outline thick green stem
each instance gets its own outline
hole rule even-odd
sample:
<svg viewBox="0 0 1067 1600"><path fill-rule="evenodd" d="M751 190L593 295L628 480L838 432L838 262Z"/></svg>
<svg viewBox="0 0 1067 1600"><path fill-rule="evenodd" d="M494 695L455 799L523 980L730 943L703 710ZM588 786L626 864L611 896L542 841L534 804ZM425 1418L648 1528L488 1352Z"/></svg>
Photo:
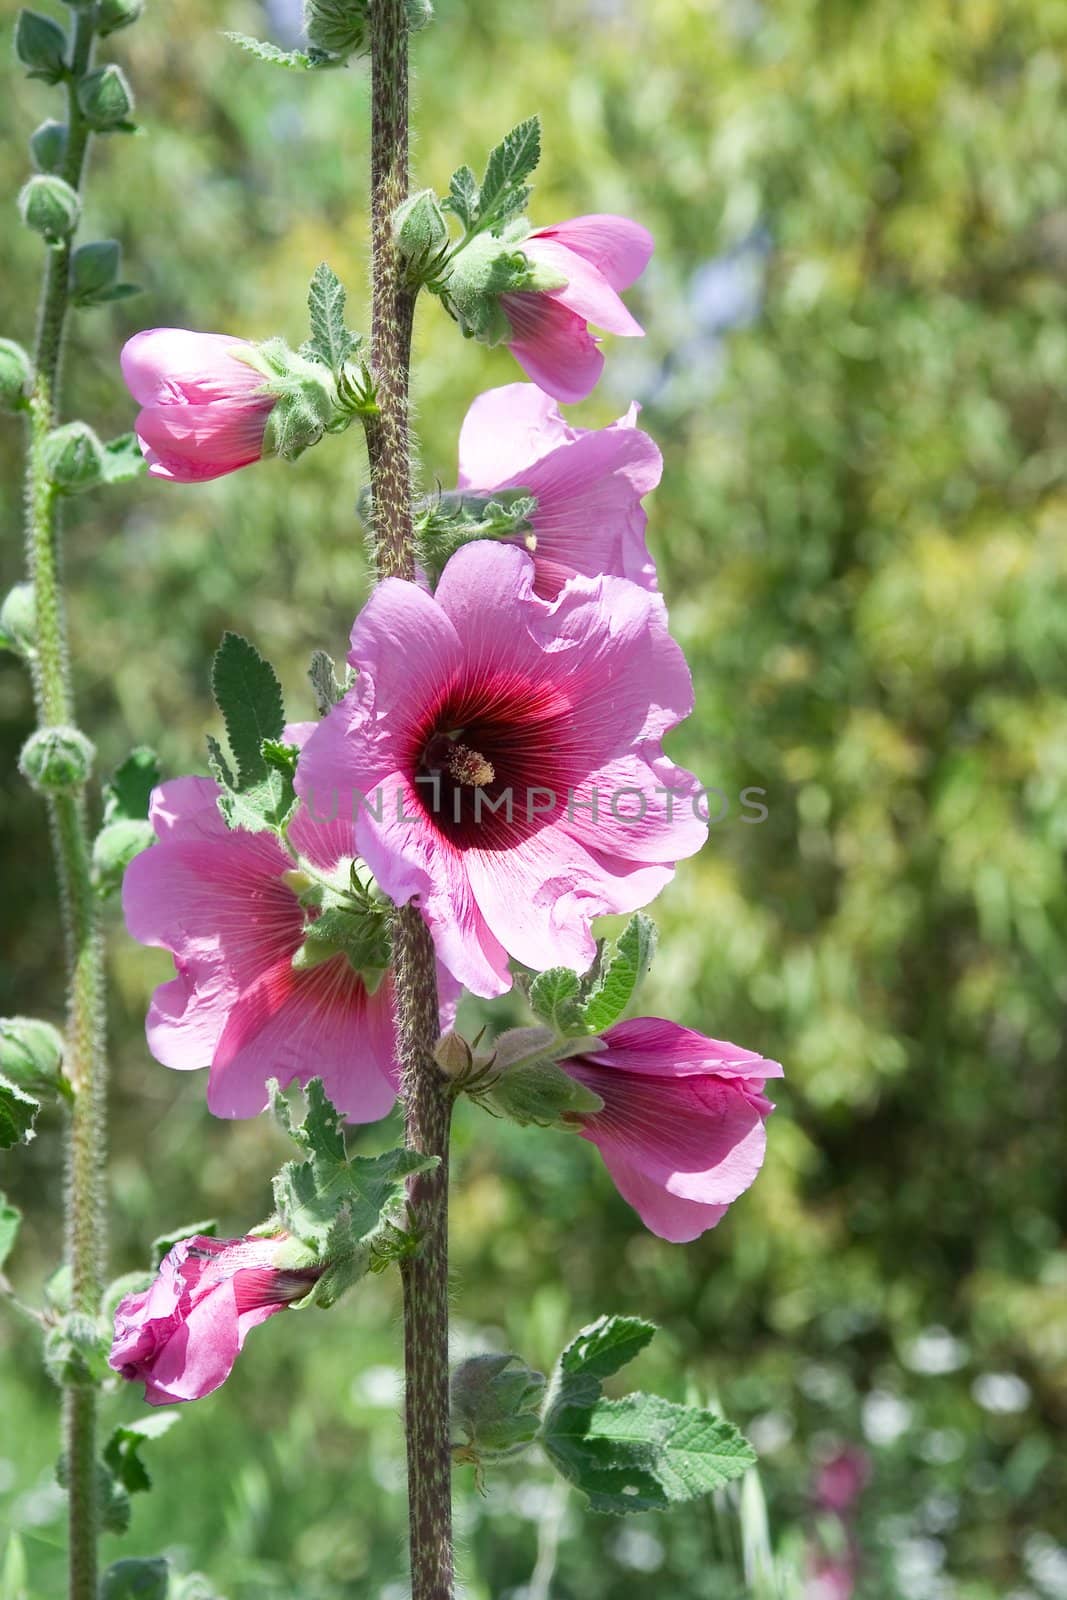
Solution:
<svg viewBox="0 0 1067 1600"><path fill-rule="evenodd" d="M398 1042L407 1147L439 1158L438 1167L409 1181L409 1205L420 1248L402 1267L405 1329L406 1417L412 1600L451 1600L453 1588L448 1342L448 1165L451 1095L432 1055L439 1029L434 948L418 909L411 905L396 910L394 921ZM414 295L405 282L391 229L391 216L408 193L408 45L405 0L374 0L370 8L372 69L372 217L373 285L371 360L379 412L366 423L371 472L375 545L379 576L411 579L416 571L413 532L408 386Z"/></svg>
<svg viewBox="0 0 1067 1600"><path fill-rule="evenodd" d="M106 1259L106 1206L104 1184L106 1123L105 990L98 910L91 880L91 843L84 792L70 792L49 799L49 814L63 910L68 980L68 1020L63 1067L74 1091L67 1159L66 1251L72 1275L72 1305L78 1311L94 1317L98 1310ZM49 248L38 318L26 483L27 562L36 597L36 647L33 674L38 725L74 724L74 712L62 580L60 497L50 482L44 460L44 441L60 417L63 346L69 301L70 240ZM98 1513L95 1452L96 1394L93 1389L70 1389L64 1407L64 1447L69 1485L69 1600L96 1600ZM63 176L77 191L83 179L89 132L77 102L77 83L91 65L96 19L95 6L76 11L68 100L68 140Z"/></svg>

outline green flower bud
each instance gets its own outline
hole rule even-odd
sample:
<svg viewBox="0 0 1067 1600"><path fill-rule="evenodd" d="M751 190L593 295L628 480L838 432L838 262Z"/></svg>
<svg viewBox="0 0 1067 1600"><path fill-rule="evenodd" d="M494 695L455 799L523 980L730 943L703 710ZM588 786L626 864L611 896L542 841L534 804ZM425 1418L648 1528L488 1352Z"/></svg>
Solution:
<svg viewBox="0 0 1067 1600"><path fill-rule="evenodd" d="M154 843L156 833L149 820L123 818L106 825L95 838L92 853L92 876L94 885L100 897L105 898L120 888L126 868L133 859Z"/></svg>
<svg viewBox="0 0 1067 1600"><path fill-rule="evenodd" d="M23 1090L35 1094L57 1090L64 1083L61 1070L64 1042L61 1033L49 1023L31 1017L0 1018L0 1074Z"/></svg>
<svg viewBox="0 0 1067 1600"><path fill-rule="evenodd" d="M410 197L399 206L393 215L392 224L400 255L412 278L418 279L437 262L449 243L448 227L439 201L433 190L426 189Z"/></svg>
<svg viewBox="0 0 1067 1600"><path fill-rule="evenodd" d="M21 408L27 387L32 376L32 366L28 355L21 345L12 340L0 339L0 411L13 412Z"/></svg>
<svg viewBox="0 0 1067 1600"><path fill-rule="evenodd" d="M61 240L74 232L79 220L81 208L78 196L72 187L61 178L50 174L40 174L31 178L20 191L18 203L23 222L50 242Z"/></svg>
<svg viewBox="0 0 1067 1600"><path fill-rule="evenodd" d="M53 84L59 82L66 73L67 34L62 26L50 18L29 10L23 10L18 15L15 33L15 48L18 61L28 69L28 76Z"/></svg>
<svg viewBox="0 0 1067 1600"><path fill-rule="evenodd" d="M433 17L433 6L430 0L406 0L407 23L409 32L416 33L428 25Z"/></svg>
<svg viewBox="0 0 1067 1600"><path fill-rule="evenodd" d="M93 429L83 422L75 421L55 429L48 435L44 445L44 462L48 475L55 486L65 493L79 493L101 482L105 474L106 459L103 446Z"/></svg>
<svg viewBox="0 0 1067 1600"><path fill-rule="evenodd" d="M121 257L120 244L114 240L103 240L85 244L75 250L71 259L70 288L71 296L75 304L90 304L100 292L109 288L118 278Z"/></svg>
<svg viewBox="0 0 1067 1600"><path fill-rule="evenodd" d="M76 791L84 785L90 774L95 754L94 746L78 729L68 726L53 726L36 731L25 743L19 757L19 769L32 787L45 794L56 794Z"/></svg>
<svg viewBox="0 0 1067 1600"><path fill-rule="evenodd" d="M452 1374L450 1392L452 1426L456 1441L471 1460L515 1454L530 1444L538 1433L540 1409L546 1382L543 1374L530 1368L516 1354L478 1354L459 1363Z"/></svg>
<svg viewBox="0 0 1067 1600"><path fill-rule="evenodd" d="M469 1044L462 1036L450 1030L439 1039L434 1051L434 1060L448 1078L457 1079L469 1076L473 1072L474 1062L473 1054Z"/></svg>
<svg viewBox="0 0 1067 1600"><path fill-rule="evenodd" d="M63 164L66 155L68 131L66 125L49 118L35 130L29 141L32 160L39 173L56 173Z"/></svg>
<svg viewBox="0 0 1067 1600"><path fill-rule="evenodd" d="M14 585L0 607L0 646L28 657L34 653L36 638L36 610L34 584L26 582Z"/></svg>
<svg viewBox="0 0 1067 1600"><path fill-rule="evenodd" d="M366 40L368 0L304 0L304 28L310 44L317 49L341 57L346 57L364 48Z"/></svg>
<svg viewBox="0 0 1067 1600"><path fill-rule="evenodd" d="M102 38L137 21L143 13L144 0L101 0L97 30Z"/></svg>
<svg viewBox="0 0 1067 1600"><path fill-rule="evenodd" d="M82 79L78 86L78 104L91 128L104 132L116 129L127 121L134 108L133 92L121 68L112 63L90 73Z"/></svg>

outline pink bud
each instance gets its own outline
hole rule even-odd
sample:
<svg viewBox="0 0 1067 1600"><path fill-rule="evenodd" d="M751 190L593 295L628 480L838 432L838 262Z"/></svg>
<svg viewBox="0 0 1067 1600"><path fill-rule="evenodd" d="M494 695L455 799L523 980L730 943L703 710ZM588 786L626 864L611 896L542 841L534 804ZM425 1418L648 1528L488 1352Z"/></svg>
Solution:
<svg viewBox="0 0 1067 1600"><path fill-rule="evenodd" d="M141 408L134 426L151 475L186 483L207 481L261 460L265 427L277 397L263 394L264 376L240 359L240 352L256 348L247 341L219 334L161 327L140 332L127 342L121 354L122 377Z"/></svg>
<svg viewBox="0 0 1067 1600"><path fill-rule="evenodd" d="M283 1234L270 1238L217 1239L198 1235L175 1244L161 1263L156 1280L148 1291L127 1295L116 1308L110 1366L128 1380L145 1382L145 1401L155 1406L201 1398L219 1387L229 1375L249 1330L307 1294L320 1276L323 1267L293 1269L279 1264L289 1238Z"/></svg>

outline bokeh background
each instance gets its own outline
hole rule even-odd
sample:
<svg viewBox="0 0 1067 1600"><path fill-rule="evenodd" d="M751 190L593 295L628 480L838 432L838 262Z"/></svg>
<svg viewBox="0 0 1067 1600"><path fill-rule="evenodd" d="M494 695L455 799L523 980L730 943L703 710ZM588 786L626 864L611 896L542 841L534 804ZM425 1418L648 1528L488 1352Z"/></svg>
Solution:
<svg viewBox="0 0 1067 1600"><path fill-rule="evenodd" d="M663 947L640 1004L785 1062L763 1175L717 1230L685 1249L653 1239L617 1197L592 1148L563 1134L520 1131L461 1108L454 1207L456 1345L514 1348L544 1366L571 1332L605 1308L653 1316L664 1330L626 1380L681 1398L715 1396L757 1443L781 1580L744 1578L739 1520L731 1501L621 1523L589 1514L530 1461L491 1473L485 1499L459 1474L460 1559L470 1600L716 1600L795 1593L814 1541L841 1545L845 1528L816 1522L813 1476L846 1443L865 1450L871 1478L851 1513L864 1600L1054 1600L1067 1594L1067 1467L1055 1441L1067 1414L1063 1046L1067 921L1061 861L1067 837L1067 331L1066 10L1054 0L579 0L439 0L437 23L417 40L416 178L436 187L532 110L546 119L535 219L618 209L653 228L658 254L630 298L648 337L610 345L606 380L574 419L602 424L636 397L667 461L649 529L675 631L693 664L698 706L672 753L728 794L765 787L768 821L745 826L736 804L657 906ZM221 25L295 43L293 5L155 0L142 23L110 41L136 87L142 135L96 142L84 237L118 236L142 298L75 316L70 407L109 437L131 425L116 353L136 328L170 323L301 341L309 273L325 257L366 311L366 67L309 77L263 68L220 38ZM107 771L138 741L156 745L168 774L204 770L210 656L225 627L246 632L281 670L291 715L312 715L305 664L320 645L340 655L367 582L355 504L366 470L354 429L290 467L275 463L196 490L139 481L72 506L67 559L81 713ZM254 1335L231 1381L150 1449L157 1485L107 1554L167 1552L233 1600L402 1600L404 1514L396 1285L375 1278L329 1315L284 1316ZM142 1040L146 997L169 964L130 943L111 910L115 1270L140 1266L153 1235L208 1214L234 1234L262 1218L284 1142L267 1120L229 1127L206 1115L202 1082L155 1065ZM22 665L0 657L3 1010L61 1016L54 887L43 819L14 768L32 713ZM29 1331L0 1319L0 1540L20 1529L36 1600L61 1593L62 1507L54 1482L55 1402ZM453 482L457 426L477 391L518 376L506 353L466 344L432 301L419 316L415 386L423 481ZM3 270L0 333L30 341L41 248L14 220L28 133L60 103L3 59L0 101ZM34 1145L3 1159L2 1184L27 1214L12 1277L29 1296L57 1261L61 1188L58 1121L46 1119ZM20 578L18 426L2 432L2 585ZM107 1402L114 1418L143 1412L134 1390Z"/></svg>

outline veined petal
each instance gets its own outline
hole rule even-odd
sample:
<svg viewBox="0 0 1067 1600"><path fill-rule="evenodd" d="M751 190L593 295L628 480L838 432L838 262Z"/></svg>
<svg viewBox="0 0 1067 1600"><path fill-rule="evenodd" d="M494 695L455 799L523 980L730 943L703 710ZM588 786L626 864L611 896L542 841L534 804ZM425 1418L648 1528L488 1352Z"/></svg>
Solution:
<svg viewBox="0 0 1067 1600"><path fill-rule="evenodd" d="M546 294L521 292L501 295L501 304L511 325L513 336L508 343L513 355L533 382L561 403L575 403L586 398L597 384L604 366L604 359L583 318L571 311L558 299Z"/></svg>
<svg viewBox="0 0 1067 1600"><path fill-rule="evenodd" d="M124 345L120 358L123 378L134 399L143 407L210 404L247 396L263 386L263 375L236 357L234 353L255 348L249 341L227 335L172 328L156 328L137 333Z"/></svg>
<svg viewBox="0 0 1067 1600"><path fill-rule="evenodd" d="M567 280L565 286L545 292L583 320L618 336L627 337L641 337L644 331L602 273L588 260L566 247L558 238L535 235L524 242L523 249L532 260L545 266Z"/></svg>
<svg viewBox="0 0 1067 1600"><path fill-rule="evenodd" d="M630 219L612 214L587 214L549 227L536 230L532 238L552 239L584 258L594 266L614 290L620 291L630 287L643 272L653 252L654 242L649 231Z"/></svg>

